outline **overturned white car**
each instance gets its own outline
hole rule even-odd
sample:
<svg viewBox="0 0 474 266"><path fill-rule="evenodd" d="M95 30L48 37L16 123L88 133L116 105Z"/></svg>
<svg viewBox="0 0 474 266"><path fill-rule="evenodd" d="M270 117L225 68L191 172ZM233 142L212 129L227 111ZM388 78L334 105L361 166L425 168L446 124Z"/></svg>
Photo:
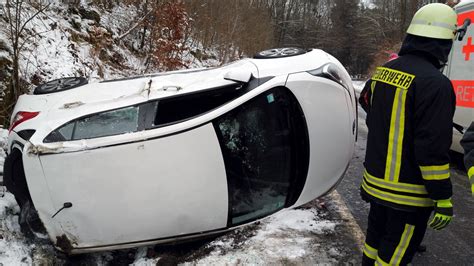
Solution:
<svg viewBox="0 0 474 266"><path fill-rule="evenodd" d="M352 156L357 133L356 99L349 75L336 59L323 51L286 48L261 52L252 59L245 59L217 68L172 72L90 84L83 78L68 78L54 81L38 86L33 94L20 96L13 115L4 172L6 187L14 193L22 209L20 220L25 233L45 230L58 249L71 254L121 248L195 238L218 233L253 222L283 209L301 205L325 194L335 186L343 175Z"/></svg>

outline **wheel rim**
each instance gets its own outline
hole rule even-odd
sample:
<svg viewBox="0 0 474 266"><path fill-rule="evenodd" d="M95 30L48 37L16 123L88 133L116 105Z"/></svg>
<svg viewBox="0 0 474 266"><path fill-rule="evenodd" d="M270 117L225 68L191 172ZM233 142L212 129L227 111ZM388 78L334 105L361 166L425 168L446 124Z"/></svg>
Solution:
<svg viewBox="0 0 474 266"><path fill-rule="evenodd" d="M261 57L262 56L269 57L288 56L297 54L301 52L301 49L297 48L274 48L276 49L271 49L260 52Z"/></svg>
<svg viewBox="0 0 474 266"><path fill-rule="evenodd" d="M58 90L63 90L77 85L82 81L78 78L62 78L64 79L60 79L49 82L41 86L41 90L46 92L50 92Z"/></svg>

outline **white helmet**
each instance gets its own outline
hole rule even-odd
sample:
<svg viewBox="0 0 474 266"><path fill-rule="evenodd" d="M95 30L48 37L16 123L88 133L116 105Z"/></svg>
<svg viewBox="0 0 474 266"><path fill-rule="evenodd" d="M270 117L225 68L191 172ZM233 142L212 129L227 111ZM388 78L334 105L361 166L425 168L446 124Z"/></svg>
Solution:
<svg viewBox="0 0 474 266"><path fill-rule="evenodd" d="M419 36L438 39L454 39L455 35L457 20L457 16L455 12L452 8L447 5L439 3L433 3L424 6L418 10L415 14L407 31L407 33L414 35Z"/></svg>

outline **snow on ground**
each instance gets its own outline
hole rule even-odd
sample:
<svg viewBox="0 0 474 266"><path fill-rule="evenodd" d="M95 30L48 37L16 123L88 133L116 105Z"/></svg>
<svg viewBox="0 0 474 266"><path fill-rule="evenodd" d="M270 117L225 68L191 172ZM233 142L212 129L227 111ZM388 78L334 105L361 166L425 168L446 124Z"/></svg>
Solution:
<svg viewBox="0 0 474 266"><path fill-rule="evenodd" d="M0 127L0 185L3 181L3 168L4 162L6 155L4 148L6 144L6 140L8 136L8 131Z"/></svg>
<svg viewBox="0 0 474 266"><path fill-rule="evenodd" d="M32 246L28 244L22 235L21 236L20 227L18 221L19 208L12 194L7 192L2 199L0 197L0 264L7 265L31 265L33 261L31 255Z"/></svg>
<svg viewBox="0 0 474 266"><path fill-rule="evenodd" d="M334 232L336 226L335 222L318 218L318 213L312 209L305 210L287 210L269 218L264 220L254 236L247 239L236 249L232 248L235 243L235 238L227 238L219 239L209 244L209 247L214 247L214 250L206 257L195 262L198 264L208 265L211 264L228 264L232 265L241 264L266 264L281 263L285 261L305 261L305 257L311 257L314 250L312 247L312 234L322 234ZM320 260L330 262L330 254L320 253Z"/></svg>
<svg viewBox="0 0 474 266"><path fill-rule="evenodd" d="M322 245L314 241L317 235L334 234L338 222L327 220L318 216L318 211L314 209L295 209L283 211L261 221L255 225L245 226L230 233L216 239L201 247L209 253L200 258L184 260L182 264L189 265L250 265L297 263L337 263L337 259L340 254L337 248L329 243L323 250L319 250ZM142 249L137 254L134 265L155 265L162 257L148 259L146 250ZM195 253L201 253L198 249Z"/></svg>
<svg viewBox="0 0 474 266"><path fill-rule="evenodd" d="M18 215L20 211L13 195L7 191L5 194L3 187L0 187L0 265L27 265L32 264L31 250L31 246L27 244L24 238L21 234L18 222ZM0 145L5 144L8 131L4 129L0 129ZM0 159L2 170L5 155L4 150L0 148Z"/></svg>
<svg viewBox="0 0 474 266"><path fill-rule="evenodd" d="M357 95L359 95L363 88L365 84L366 80L353 80L353 85Z"/></svg>

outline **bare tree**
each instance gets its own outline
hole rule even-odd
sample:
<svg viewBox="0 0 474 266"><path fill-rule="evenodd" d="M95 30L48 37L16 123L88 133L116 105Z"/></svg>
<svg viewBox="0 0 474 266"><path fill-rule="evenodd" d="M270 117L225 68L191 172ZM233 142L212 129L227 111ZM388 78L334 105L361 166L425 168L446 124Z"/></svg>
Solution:
<svg viewBox="0 0 474 266"><path fill-rule="evenodd" d="M8 91L5 92L5 96L3 100L3 108L1 112L3 120L2 123L5 124L9 121L7 118L11 112L16 101L20 94L24 92L20 82L20 68L19 64L21 53L25 45L30 38L34 37L34 34L26 33L26 26L37 16L42 13L48 8L50 4L40 0L36 1L18 0L7 0L2 9L8 23L7 33L12 49L12 72L11 79L8 86Z"/></svg>

